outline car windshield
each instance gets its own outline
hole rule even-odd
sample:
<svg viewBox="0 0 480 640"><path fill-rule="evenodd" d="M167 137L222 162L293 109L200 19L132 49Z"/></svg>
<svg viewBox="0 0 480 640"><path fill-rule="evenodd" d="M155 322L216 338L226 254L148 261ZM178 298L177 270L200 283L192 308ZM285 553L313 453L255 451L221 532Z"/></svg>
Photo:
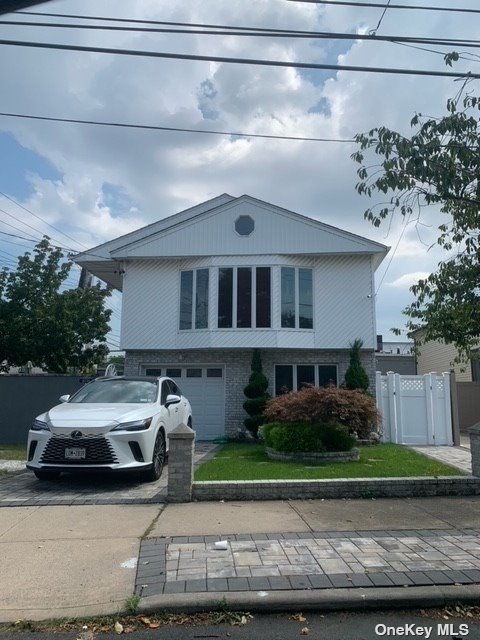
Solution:
<svg viewBox="0 0 480 640"><path fill-rule="evenodd" d="M141 380L127 380L123 379L115 380L114 379L103 382L92 382L81 389L68 401L72 403L148 403L155 402L157 396L158 384L156 380L149 381Z"/></svg>

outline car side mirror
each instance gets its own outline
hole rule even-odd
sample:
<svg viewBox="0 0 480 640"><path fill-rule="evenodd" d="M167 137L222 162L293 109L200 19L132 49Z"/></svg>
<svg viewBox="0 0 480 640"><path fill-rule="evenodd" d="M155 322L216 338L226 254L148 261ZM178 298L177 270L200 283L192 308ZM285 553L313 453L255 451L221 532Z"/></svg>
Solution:
<svg viewBox="0 0 480 640"><path fill-rule="evenodd" d="M181 401L181 397L179 395L173 394L168 394L165 403L165 407L167 407L170 405L179 403Z"/></svg>
<svg viewBox="0 0 480 640"><path fill-rule="evenodd" d="M63 395L59 397L60 402L64 403L68 402L68 401L71 396L68 394L64 395Z"/></svg>

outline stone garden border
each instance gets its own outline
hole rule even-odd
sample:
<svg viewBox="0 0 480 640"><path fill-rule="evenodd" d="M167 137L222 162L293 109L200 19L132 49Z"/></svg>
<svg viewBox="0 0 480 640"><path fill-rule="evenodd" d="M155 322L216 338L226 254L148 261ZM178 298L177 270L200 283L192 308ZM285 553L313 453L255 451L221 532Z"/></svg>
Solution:
<svg viewBox="0 0 480 640"><path fill-rule="evenodd" d="M358 461L360 458L360 453L359 449L354 448L349 451L327 452L299 452L289 453L281 452L269 447L266 447L266 452L268 457L273 460L282 461L294 461L318 463L327 462L345 462Z"/></svg>

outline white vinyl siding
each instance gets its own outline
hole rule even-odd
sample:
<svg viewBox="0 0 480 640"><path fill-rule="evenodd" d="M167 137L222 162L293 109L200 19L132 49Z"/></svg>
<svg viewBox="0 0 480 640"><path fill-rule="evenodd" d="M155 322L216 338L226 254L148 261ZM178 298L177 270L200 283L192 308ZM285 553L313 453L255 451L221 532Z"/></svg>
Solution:
<svg viewBox="0 0 480 640"><path fill-rule="evenodd" d="M318 257L286 256L237 256L236 267L260 266L269 267L271 271L271 328L217 329L218 295L218 268L231 266L231 256L209 257L184 260L139 260L126 263L125 267L121 339L121 349L144 349L248 348L347 349L357 337L363 340L365 348L374 348L376 344L374 320L374 299L367 296L372 295L372 273L370 256L322 256ZM281 267L293 267L299 269L312 269L313 281L313 329L294 328L286 330L281 328ZM208 330L179 330L180 288L180 272L208 268L210 272L208 307Z"/></svg>

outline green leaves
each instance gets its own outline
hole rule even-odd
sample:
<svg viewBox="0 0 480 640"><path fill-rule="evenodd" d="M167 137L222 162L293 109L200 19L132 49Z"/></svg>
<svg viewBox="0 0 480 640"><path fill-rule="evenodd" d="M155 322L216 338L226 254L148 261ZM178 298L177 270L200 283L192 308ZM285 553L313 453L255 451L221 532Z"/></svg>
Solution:
<svg viewBox="0 0 480 640"><path fill-rule="evenodd" d="M374 207L365 210L364 217L376 227L397 213L405 217L430 205L438 205L440 213L437 243L447 251L457 250L456 254L439 265L437 271L411 288L417 299L403 312L410 318L407 327L411 330L425 326L426 339L441 339L455 344L461 355L468 356L480 335L480 274L479 269L480 247L479 239L480 221L480 174L479 121L480 97L470 94L462 96L462 92L447 102L447 113L442 117L427 117L416 113L411 120L411 126L414 130L410 138L383 127L374 128L367 134L359 134L355 136L359 149L351 157L359 166L357 173L359 180L355 190L360 194L373 197L378 194L390 194L388 206ZM452 52L445 57L446 64L450 64L458 59L458 53Z"/></svg>
<svg viewBox="0 0 480 640"><path fill-rule="evenodd" d="M16 271L3 270L0 274L0 362L5 361L10 365L23 365L29 360L36 366L43 366L52 371L65 372L68 367L88 367L103 360L108 351L105 340L109 329L110 310L105 309L104 301L110 294L109 290L97 286L85 289L59 290L69 275L72 265L65 259L61 250L50 245L48 237L44 237L36 246L32 252L20 257Z"/></svg>

